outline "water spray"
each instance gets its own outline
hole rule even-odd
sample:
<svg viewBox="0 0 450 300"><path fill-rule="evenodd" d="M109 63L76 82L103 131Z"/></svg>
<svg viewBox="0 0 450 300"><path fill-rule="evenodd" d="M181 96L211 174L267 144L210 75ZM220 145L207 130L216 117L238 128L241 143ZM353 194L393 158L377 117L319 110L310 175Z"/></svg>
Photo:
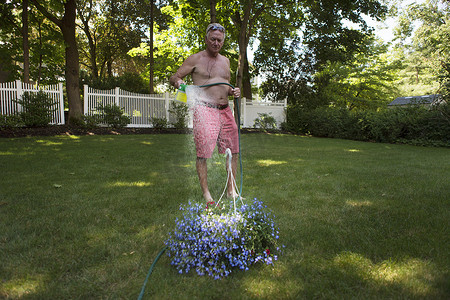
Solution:
<svg viewBox="0 0 450 300"><path fill-rule="evenodd" d="M236 106L237 118L238 122L237 123L238 130L239 152L240 174L241 179L240 182L240 189L238 192L238 200L242 200L243 172L242 162L241 147L240 120L240 107L239 98L235 96L234 101L234 105ZM138 300L142 299L144 295L146 285L153 270L158 260L168 247L169 246L165 246L159 253L152 264L149 270L141 290ZM189 86L185 84L181 84L176 94L175 99L182 102L187 103L187 99L186 88ZM231 179L236 187L236 182L231 169L231 162L232 156L231 151L229 148L226 150L227 162L227 166L228 174L232 174L229 177L227 174L227 183ZM218 82L204 85L196 86L200 88L204 88L219 85L226 85L234 89L235 87L229 83L223 82ZM236 212L236 200L233 196L234 204L234 208ZM223 194L219 200L222 198Z"/></svg>

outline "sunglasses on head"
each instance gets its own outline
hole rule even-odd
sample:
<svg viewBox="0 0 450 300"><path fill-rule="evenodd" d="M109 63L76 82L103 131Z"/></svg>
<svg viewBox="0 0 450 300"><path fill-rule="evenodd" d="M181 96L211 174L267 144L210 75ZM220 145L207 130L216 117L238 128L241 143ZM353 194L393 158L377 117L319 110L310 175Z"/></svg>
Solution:
<svg viewBox="0 0 450 300"><path fill-rule="evenodd" d="M210 25L207 29L207 33L212 30L218 30L222 32L225 32L225 28L223 26L219 25Z"/></svg>

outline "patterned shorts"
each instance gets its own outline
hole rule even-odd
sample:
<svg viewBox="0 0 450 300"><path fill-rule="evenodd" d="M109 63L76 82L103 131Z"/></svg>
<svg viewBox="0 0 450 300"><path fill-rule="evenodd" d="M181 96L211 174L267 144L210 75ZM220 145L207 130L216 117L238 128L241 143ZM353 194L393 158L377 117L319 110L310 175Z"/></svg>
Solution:
<svg viewBox="0 0 450 300"><path fill-rule="evenodd" d="M216 144L217 144L219 153L224 154L227 148L229 148L233 154L239 153L239 140L237 127L231 108L227 107L223 109L214 108L203 105L195 105L194 110L193 121L194 127L193 131L197 154L197 157L202 158L211 158L213 152Z"/></svg>

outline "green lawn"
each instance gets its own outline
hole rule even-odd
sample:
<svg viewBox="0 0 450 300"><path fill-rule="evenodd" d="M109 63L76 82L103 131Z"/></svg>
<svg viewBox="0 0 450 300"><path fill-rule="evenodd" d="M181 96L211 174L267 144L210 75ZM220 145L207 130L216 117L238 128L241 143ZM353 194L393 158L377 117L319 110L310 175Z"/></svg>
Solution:
<svg viewBox="0 0 450 300"><path fill-rule="evenodd" d="M282 135L248 134L242 136L244 174L243 197L261 199L273 211L280 229L280 241L287 247L274 266L258 265L246 272L238 271L222 281L193 274L179 275L165 254L158 262L148 282L144 299L401 299L448 299L450 295L450 150L445 148L431 148ZM195 154L190 135L126 135L118 136L47 137L0 139L0 298L23 299L137 299L151 263L163 247L169 231L173 229L180 205L190 200L200 200L201 194L195 170ZM216 153L209 163L211 192L214 196L219 197L226 181L224 159Z"/></svg>

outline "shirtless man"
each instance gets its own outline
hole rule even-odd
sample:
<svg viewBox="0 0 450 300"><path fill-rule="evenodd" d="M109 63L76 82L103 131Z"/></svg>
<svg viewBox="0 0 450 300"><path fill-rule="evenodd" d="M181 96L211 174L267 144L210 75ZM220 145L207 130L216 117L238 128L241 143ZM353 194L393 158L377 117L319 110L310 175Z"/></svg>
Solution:
<svg viewBox="0 0 450 300"><path fill-rule="evenodd" d="M208 202L213 200L208 187L207 176L207 158L211 158L215 146L217 143L219 153L225 153L226 148L230 148L232 154L232 174L235 179L237 166L239 147L237 126L228 103L228 96L233 96L237 99L240 95L240 88L233 89L227 85L216 85L202 89L202 100L195 102L193 124L194 122L194 137L197 153L196 167L198 176L204 199ZM198 86L207 84L224 82L229 84L230 78L230 60L219 53L223 45L225 36L225 30L223 26L217 23L213 23L207 26L205 41L206 45L206 49L188 57L174 75L170 79L171 85L178 89L181 84L185 84L183 78L190 74L194 84ZM230 176L232 175L228 171L228 175L227 197L236 197L235 188Z"/></svg>

